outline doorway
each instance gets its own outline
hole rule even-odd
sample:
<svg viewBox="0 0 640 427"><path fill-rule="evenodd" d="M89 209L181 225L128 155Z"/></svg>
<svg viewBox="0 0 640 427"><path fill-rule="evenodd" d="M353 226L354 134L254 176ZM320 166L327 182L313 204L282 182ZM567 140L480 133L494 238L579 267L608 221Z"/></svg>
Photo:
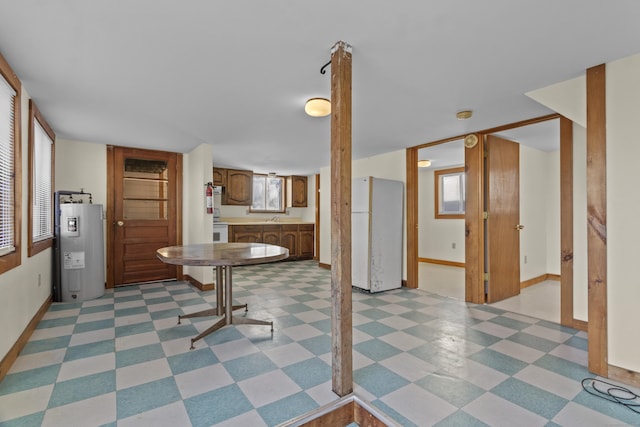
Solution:
<svg viewBox="0 0 640 427"><path fill-rule="evenodd" d="M559 155L563 159L553 172L555 182L560 181L560 186L555 185L548 196L560 199L560 206L552 207L545 203L525 199L523 203L538 204L535 209L526 208L522 220L525 225L529 224L523 231L530 235L522 234L521 260L522 284L526 286L534 282L542 287L552 282L554 299L552 304L556 313L560 304L560 319L553 320L568 326L586 327L573 319L572 301L573 281L571 258L565 255L573 253L571 232L573 225L571 187L572 166L570 156ZM467 174L469 199L466 200L468 213L465 225L465 264L464 294L466 301L483 304L485 300L483 277L484 273L484 234L482 217L484 209L481 196L485 180L479 178L484 162L483 143L465 149L465 166ZM407 150L407 192L408 196L407 235L407 286L423 288L420 269L424 268L421 259L424 255L419 248L423 226L418 201L422 191L419 184L419 171L415 164L423 155L423 149L464 138L460 136L417 146ZM534 134L538 134L544 144L553 144L555 148L541 147L541 151L546 153L558 150L558 146L571 153L572 135L561 129L571 129L571 122L556 114L477 132L478 141L490 134L521 141L525 151L529 151L528 143ZM550 252L538 241L527 238L537 229L529 215L534 214L539 220L544 209L543 221L551 208L562 214L560 219L549 233L558 238L554 244L556 253L561 248L562 255ZM535 166L534 175L547 178L550 171ZM527 161L523 164L531 169L532 162ZM557 297L558 284L561 291L562 298ZM526 296L535 286L524 290ZM562 198L557 194L561 192L560 187L564 189ZM558 245L562 231L562 244ZM415 198L415 202L411 205L410 198ZM530 193L528 186L523 191ZM542 262L542 271L538 271Z"/></svg>
<svg viewBox="0 0 640 427"><path fill-rule="evenodd" d="M180 244L180 232L182 157L176 153L108 146L108 189L109 201L107 211L107 287L162 280L176 279L181 270L173 265L162 263L156 256L156 250L163 247Z"/></svg>
<svg viewBox="0 0 640 427"><path fill-rule="evenodd" d="M464 147L462 138L425 147L418 150L418 280L420 288L435 294L461 300L465 300L465 250L464 183L458 180L464 180Z"/></svg>
<svg viewBox="0 0 640 427"><path fill-rule="evenodd" d="M500 138L517 142L520 150L519 161L519 215L508 224L517 226L520 230L504 229L519 239L517 250L519 255L514 262L514 267L519 269L517 281L509 293L500 298L492 298L488 295L487 302L499 308L550 321L560 324L560 280L561 276L560 255L561 250L560 233L561 228L560 221L560 118L497 132L487 136L487 139ZM500 238L501 247L506 240ZM493 215L489 212L489 224ZM489 276L491 282L492 272Z"/></svg>

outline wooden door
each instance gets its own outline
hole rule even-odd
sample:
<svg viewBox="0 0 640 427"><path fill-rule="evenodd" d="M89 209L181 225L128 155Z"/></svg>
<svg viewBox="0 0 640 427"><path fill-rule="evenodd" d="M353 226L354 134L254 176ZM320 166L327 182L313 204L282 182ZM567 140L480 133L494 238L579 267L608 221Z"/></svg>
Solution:
<svg viewBox="0 0 640 427"><path fill-rule="evenodd" d="M486 180L485 209L488 213L486 232L487 245L486 260L488 276L487 293L487 302L492 303L520 294L519 192L519 144L515 142L490 135L486 141L485 149L487 153L486 160Z"/></svg>
<svg viewBox="0 0 640 427"><path fill-rule="evenodd" d="M178 244L179 200L178 186L181 185L181 158L180 154L119 147L113 147L113 159L109 173L113 180L112 205L110 233L112 233L111 255L114 286L158 280L175 279L177 275L176 265L162 263L156 256L157 249Z"/></svg>

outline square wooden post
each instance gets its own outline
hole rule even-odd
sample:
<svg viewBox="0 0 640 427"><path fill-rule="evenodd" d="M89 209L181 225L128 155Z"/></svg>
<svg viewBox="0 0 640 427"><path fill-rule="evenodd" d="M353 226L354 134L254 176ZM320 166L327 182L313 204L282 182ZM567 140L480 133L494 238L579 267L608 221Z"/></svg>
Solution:
<svg viewBox="0 0 640 427"><path fill-rule="evenodd" d="M352 351L352 293L351 260L351 169L352 162L351 135L351 89L352 63L351 46L339 40L331 50L331 223L331 283L332 305L332 390L341 397L353 392Z"/></svg>
<svg viewBox="0 0 640 427"><path fill-rule="evenodd" d="M606 186L606 66L602 64L588 69L586 73L587 93L587 219L588 225L587 234L588 256L588 367L590 371L604 377L608 377L608 335L607 312L607 257Z"/></svg>

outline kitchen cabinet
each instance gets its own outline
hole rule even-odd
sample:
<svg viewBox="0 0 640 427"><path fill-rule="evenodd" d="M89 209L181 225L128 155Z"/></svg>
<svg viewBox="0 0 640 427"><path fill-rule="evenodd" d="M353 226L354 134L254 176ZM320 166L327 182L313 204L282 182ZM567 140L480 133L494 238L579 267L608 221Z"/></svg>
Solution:
<svg viewBox="0 0 640 427"><path fill-rule="evenodd" d="M265 243L280 246L281 238L281 225L264 225L262 235L262 242Z"/></svg>
<svg viewBox="0 0 640 427"><path fill-rule="evenodd" d="M314 224L299 224L299 256L302 258L313 258L315 245L314 238Z"/></svg>
<svg viewBox="0 0 640 427"><path fill-rule="evenodd" d="M216 186L220 186L224 187L226 184L226 176L227 170L223 168L215 168L214 166L213 171L213 185Z"/></svg>
<svg viewBox="0 0 640 427"><path fill-rule="evenodd" d="M229 228L233 230L230 237L230 241L236 242L253 243L262 243L262 226L258 225L235 225Z"/></svg>
<svg viewBox="0 0 640 427"><path fill-rule="evenodd" d="M225 185L222 192L221 203L223 205L252 206L252 191L253 171L230 169L226 169Z"/></svg>
<svg viewBox="0 0 640 427"><path fill-rule="evenodd" d="M286 247L289 251L289 256L288 260L293 260L312 259L314 255L315 240L315 228L314 224L279 224L247 225L231 224L229 227L229 242L238 242L265 243Z"/></svg>
<svg viewBox="0 0 640 427"><path fill-rule="evenodd" d="M287 178L287 207L308 207L307 190L307 176L291 176Z"/></svg>
<svg viewBox="0 0 640 427"><path fill-rule="evenodd" d="M299 239L298 224L288 224L286 225L282 225L281 238L281 246L286 247L289 251L290 257L298 257L298 243Z"/></svg>

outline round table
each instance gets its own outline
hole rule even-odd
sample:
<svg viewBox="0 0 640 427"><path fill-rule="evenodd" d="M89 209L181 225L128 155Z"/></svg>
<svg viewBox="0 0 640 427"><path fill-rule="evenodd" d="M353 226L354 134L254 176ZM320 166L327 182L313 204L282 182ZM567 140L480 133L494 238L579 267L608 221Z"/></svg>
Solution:
<svg viewBox="0 0 640 427"><path fill-rule="evenodd" d="M260 243L207 243L165 247L157 250L157 257L162 261L170 264L194 266L216 266L216 308L179 316L178 323L184 318L211 316L215 315L222 316L220 320L191 340L191 350L195 342L226 325L235 324L247 324L270 325L273 332L273 322L270 322L243 317L233 316L232 311L239 308L247 308L247 304L233 306L232 301L232 267L237 266L275 262L286 258L290 255L288 249L278 246ZM224 284L224 298L223 295L223 282ZM225 272L223 281L223 269Z"/></svg>

